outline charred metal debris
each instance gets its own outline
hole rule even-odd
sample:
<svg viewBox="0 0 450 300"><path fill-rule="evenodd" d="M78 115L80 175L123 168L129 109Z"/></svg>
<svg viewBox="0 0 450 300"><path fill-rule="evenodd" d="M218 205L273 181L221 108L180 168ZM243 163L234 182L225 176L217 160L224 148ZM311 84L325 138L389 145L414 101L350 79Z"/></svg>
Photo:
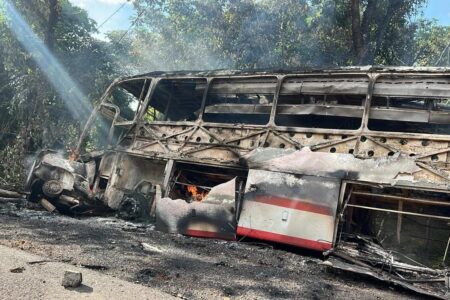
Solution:
<svg viewBox="0 0 450 300"><path fill-rule="evenodd" d="M193 72L153 73L115 80L107 90L87 122L75 153L79 153L88 138L103 143L105 149L65 158L54 151L41 152L31 170L27 182L30 201L41 202L48 210L74 214L96 213L101 210L117 211L124 219L155 219L157 229L192 236L235 240L239 236L292 245L323 252L330 258L326 263L335 269L354 272L392 283L423 294L446 297L449 286L448 266L450 206L450 68L400 68L364 67L304 72Z"/></svg>

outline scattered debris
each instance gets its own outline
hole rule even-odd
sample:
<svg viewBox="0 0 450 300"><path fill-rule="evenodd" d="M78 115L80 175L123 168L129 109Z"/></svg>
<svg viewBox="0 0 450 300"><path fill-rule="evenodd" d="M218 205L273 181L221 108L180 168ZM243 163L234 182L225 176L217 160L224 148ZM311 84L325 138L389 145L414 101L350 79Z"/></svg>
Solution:
<svg viewBox="0 0 450 300"><path fill-rule="evenodd" d="M159 248L155 246L153 246L147 243L142 242L141 245L143 249L143 250L154 253L164 253L162 252L164 251Z"/></svg>
<svg viewBox="0 0 450 300"><path fill-rule="evenodd" d="M16 240L11 242L11 246L14 248L17 248L21 250L28 250L32 248L33 248L33 243L27 240Z"/></svg>
<svg viewBox="0 0 450 300"><path fill-rule="evenodd" d="M9 198L24 198L25 196L25 195L14 191L4 190L5 189L0 189L0 197Z"/></svg>
<svg viewBox="0 0 450 300"><path fill-rule="evenodd" d="M88 269L97 270L102 270L100 271L108 270L109 268L109 267L101 265L85 264L79 264L83 267Z"/></svg>
<svg viewBox="0 0 450 300"><path fill-rule="evenodd" d="M380 281L388 285L395 287L400 287L404 289L420 295L425 296L441 299L448 299L445 293L440 294L432 289L428 288L424 289L411 284L406 281L400 280L392 276L386 271L382 272L375 268L371 267L367 265L365 266L357 264L349 263L339 259L334 258L330 258L327 264L330 268L343 271L352 273L362 277L373 279Z"/></svg>
<svg viewBox="0 0 450 300"><path fill-rule="evenodd" d="M449 269L431 269L401 254L397 255L394 252L386 250L371 238L355 235L345 236L345 241L339 243L337 247L326 254L330 254L338 258L329 258L326 264L330 267L374 278L390 284L400 286L404 288L420 294L446 299L443 295L447 294L448 290L448 284ZM409 261L409 263L401 262L398 256Z"/></svg>
<svg viewBox="0 0 450 300"><path fill-rule="evenodd" d="M68 270L66 270L62 281L62 286L64 286L66 288L75 288L80 286L82 282L82 273L80 272Z"/></svg>
<svg viewBox="0 0 450 300"><path fill-rule="evenodd" d="M24 267L17 267L19 268L10 269L10 272L13 273L21 273L26 270L25 269Z"/></svg>
<svg viewBox="0 0 450 300"><path fill-rule="evenodd" d="M51 203L47 200L43 198L38 202L50 213L57 212L56 207Z"/></svg>
<svg viewBox="0 0 450 300"><path fill-rule="evenodd" d="M27 206L30 203L24 198L6 198L0 197L0 203L1 209L5 209L12 210L12 208L19 208Z"/></svg>
<svg viewBox="0 0 450 300"><path fill-rule="evenodd" d="M170 273L164 270L160 270L147 268L139 271L137 275L137 279L140 281L148 283L152 280L164 281L171 280Z"/></svg>
<svg viewBox="0 0 450 300"><path fill-rule="evenodd" d="M52 261L50 260L41 260L37 261L31 261L26 263L30 265L40 264L44 264Z"/></svg>

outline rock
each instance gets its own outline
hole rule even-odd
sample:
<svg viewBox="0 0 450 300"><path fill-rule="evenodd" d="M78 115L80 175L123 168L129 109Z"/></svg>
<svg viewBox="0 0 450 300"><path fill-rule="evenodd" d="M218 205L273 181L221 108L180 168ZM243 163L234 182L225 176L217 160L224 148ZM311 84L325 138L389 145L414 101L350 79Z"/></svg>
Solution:
<svg viewBox="0 0 450 300"><path fill-rule="evenodd" d="M330 261L326 260L327 261L324 261L320 264L327 266L333 266L333 265Z"/></svg>
<svg viewBox="0 0 450 300"><path fill-rule="evenodd" d="M162 251L160 248L150 245L146 243L142 242L141 245L143 249L144 250L150 252L159 253L163 253L163 249Z"/></svg>
<svg viewBox="0 0 450 300"><path fill-rule="evenodd" d="M62 286L66 287L64 288L68 288L71 287L72 288L80 286L82 282L82 273L80 272L67 270L66 272L65 270L64 276L62 282Z"/></svg>

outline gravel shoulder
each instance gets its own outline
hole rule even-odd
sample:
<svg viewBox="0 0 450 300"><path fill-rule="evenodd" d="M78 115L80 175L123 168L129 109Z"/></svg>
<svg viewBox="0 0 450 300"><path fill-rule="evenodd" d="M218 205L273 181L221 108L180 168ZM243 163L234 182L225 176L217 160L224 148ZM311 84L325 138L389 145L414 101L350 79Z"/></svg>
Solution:
<svg viewBox="0 0 450 300"><path fill-rule="evenodd" d="M230 242L215 240L194 238L157 232L152 224L132 223L110 217L75 218L26 209L16 210L10 206L0 208L0 244L40 256L52 262L62 262L130 282L145 287L151 287L160 292L186 299L223 299L227 297L231 299L362 299L415 299L416 296L406 291L400 291L372 281L332 271L325 265L317 254L284 247L253 242ZM151 246L150 249L142 246L142 242ZM14 288L21 289L18 281L16 285Z"/></svg>

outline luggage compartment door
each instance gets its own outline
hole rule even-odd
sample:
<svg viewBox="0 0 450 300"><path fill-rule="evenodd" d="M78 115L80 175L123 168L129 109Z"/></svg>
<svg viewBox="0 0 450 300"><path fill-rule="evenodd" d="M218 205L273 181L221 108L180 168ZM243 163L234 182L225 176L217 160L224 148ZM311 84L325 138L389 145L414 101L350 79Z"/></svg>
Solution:
<svg viewBox="0 0 450 300"><path fill-rule="evenodd" d="M315 250L324 251L332 248L335 229L337 208L341 183L339 179L314 176L296 175L278 172L251 169L249 172L237 230L238 235L287 244Z"/></svg>

